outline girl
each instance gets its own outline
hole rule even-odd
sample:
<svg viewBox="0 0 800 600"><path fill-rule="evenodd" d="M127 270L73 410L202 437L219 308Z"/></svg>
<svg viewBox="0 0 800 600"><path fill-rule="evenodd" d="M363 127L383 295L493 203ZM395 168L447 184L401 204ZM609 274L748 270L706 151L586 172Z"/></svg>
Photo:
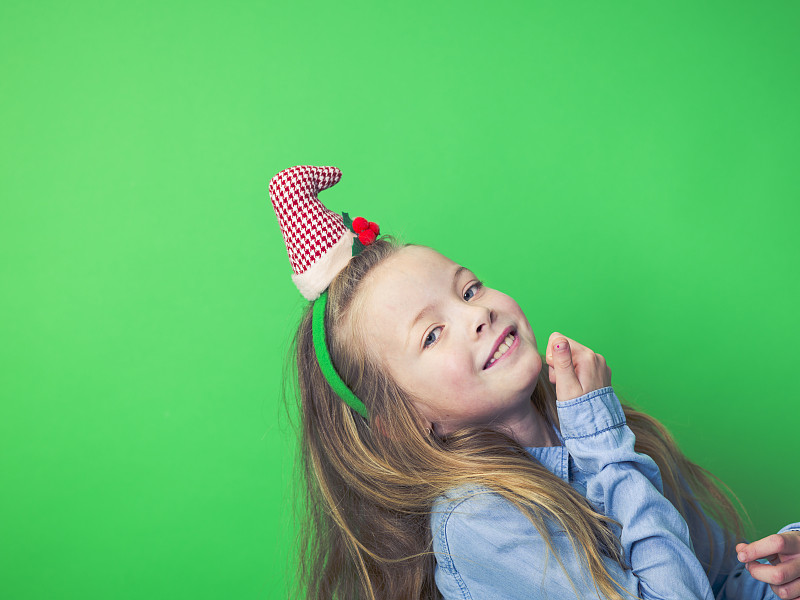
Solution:
<svg viewBox="0 0 800 600"><path fill-rule="evenodd" d="M281 172L270 182L270 193L293 266L295 283L310 303L299 325L294 349L299 387L307 520L300 549L300 583L307 598L368 599L449 598L729 598L800 598L800 522L754 543L733 545L742 538L738 514L707 472L684 457L666 430L655 420L620 403L611 385L611 372L603 356L557 332L549 337L543 358L525 315L511 297L483 285L473 272L429 248L376 238L380 230L376 224L331 213L316 196L342 177L336 168L298 166Z"/></svg>

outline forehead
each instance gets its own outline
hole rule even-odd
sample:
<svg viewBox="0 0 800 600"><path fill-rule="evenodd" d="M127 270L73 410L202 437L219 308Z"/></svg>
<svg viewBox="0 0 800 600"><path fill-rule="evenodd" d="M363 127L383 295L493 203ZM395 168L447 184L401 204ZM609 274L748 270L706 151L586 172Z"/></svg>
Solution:
<svg viewBox="0 0 800 600"><path fill-rule="evenodd" d="M404 331L413 317L420 309L436 300L452 290L453 276L458 264L432 249L422 246L406 246L377 266L365 283L362 322L367 327L379 327L387 333L391 330Z"/></svg>
<svg viewBox="0 0 800 600"><path fill-rule="evenodd" d="M453 272L458 268L458 264L430 248L422 246L406 246L376 267L367 283L371 294L381 295L392 294L402 289L405 295L412 291L421 293L425 289L419 286L435 286L441 283L445 283L449 286L452 281ZM415 289L409 290L409 285Z"/></svg>

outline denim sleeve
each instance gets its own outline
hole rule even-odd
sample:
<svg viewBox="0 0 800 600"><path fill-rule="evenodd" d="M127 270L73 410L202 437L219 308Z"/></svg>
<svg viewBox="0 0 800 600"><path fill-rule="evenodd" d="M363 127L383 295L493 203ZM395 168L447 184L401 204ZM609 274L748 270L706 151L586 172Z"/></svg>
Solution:
<svg viewBox="0 0 800 600"><path fill-rule="evenodd" d="M693 552L686 522L663 495L660 474L652 459L634 451L634 436L625 423L622 409L610 386L558 405L560 424L566 447L581 470L589 474L586 498L622 524L620 535L625 558L632 569L624 570L611 559L605 559L606 567L613 578L629 592L644 599L713 599L708 577ZM547 522L553 546L564 567L559 566L537 529L518 509L498 495L484 489L449 497L435 506L431 521L434 551L437 558L436 583L446 600L463 600L481 598L519 599L570 598L599 598L599 594L565 533Z"/></svg>
<svg viewBox="0 0 800 600"><path fill-rule="evenodd" d="M713 598L709 581L703 568L694 553L687 523L670 501L663 496L663 487L658 467L650 457L634 451L635 436L626 424L623 410L612 388L608 386L588 393L578 398L556 404L565 445L579 469L589 474L586 496L595 506L603 506L606 514L623 525L619 534L625 560L639 580L639 592L643 598Z"/></svg>
<svg viewBox="0 0 800 600"><path fill-rule="evenodd" d="M721 526L700 508L707 520L711 531L711 542L706 534L700 515L692 511L688 511L687 522L691 532L696 555L706 568L716 600L774 600L778 599L767 583L754 579L744 565L739 562L733 549L727 554L723 555L722 550L724 546L724 532ZM781 529L778 533L794 530L800 530L800 523L793 523ZM713 541L714 551L710 548Z"/></svg>

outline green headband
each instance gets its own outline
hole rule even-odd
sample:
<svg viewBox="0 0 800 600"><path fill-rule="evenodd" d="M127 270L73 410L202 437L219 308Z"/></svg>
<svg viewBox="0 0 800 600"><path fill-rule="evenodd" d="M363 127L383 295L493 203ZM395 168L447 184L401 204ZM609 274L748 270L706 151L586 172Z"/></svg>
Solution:
<svg viewBox="0 0 800 600"><path fill-rule="evenodd" d="M323 374L332 389L349 406L367 420L368 414L365 405L354 395L341 378L333 365L327 346L324 323L325 312L327 303L327 289L313 303L312 334L314 347L318 363Z"/></svg>

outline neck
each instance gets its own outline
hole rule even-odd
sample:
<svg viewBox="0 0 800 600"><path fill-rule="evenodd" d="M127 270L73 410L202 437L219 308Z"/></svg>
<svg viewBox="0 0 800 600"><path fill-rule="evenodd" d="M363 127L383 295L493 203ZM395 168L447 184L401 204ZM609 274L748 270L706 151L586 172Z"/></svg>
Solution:
<svg viewBox="0 0 800 600"><path fill-rule="evenodd" d="M511 430L513 438L521 445L525 447L547 447L561 445L549 422L535 409L532 402L528 401L522 404L519 410L504 419L504 424Z"/></svg>

